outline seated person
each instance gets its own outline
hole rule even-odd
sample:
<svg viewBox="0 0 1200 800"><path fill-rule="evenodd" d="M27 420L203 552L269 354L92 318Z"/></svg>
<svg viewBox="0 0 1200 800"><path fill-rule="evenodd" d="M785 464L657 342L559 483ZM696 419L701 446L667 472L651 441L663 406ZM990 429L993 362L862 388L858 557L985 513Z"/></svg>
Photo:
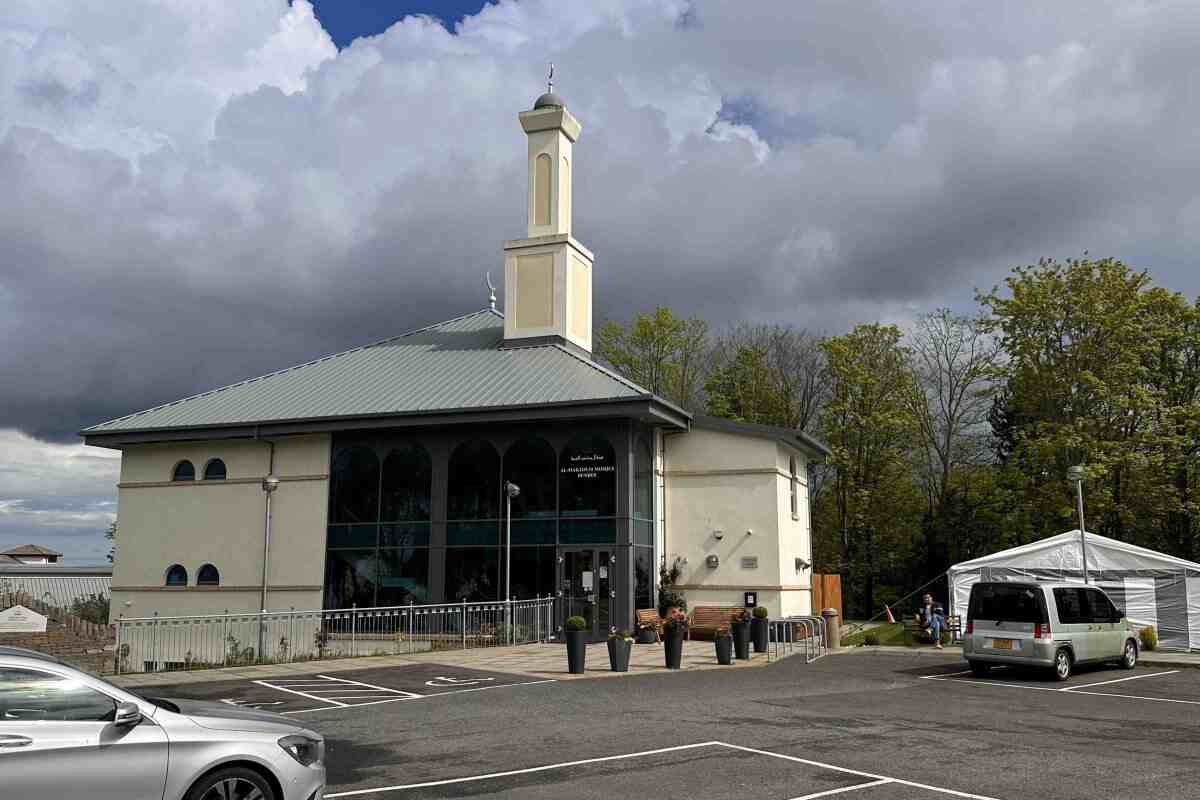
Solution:
<svg viewBox="0 0 1200 800"><path fill-rule="evenodd" d="M941 638L941 633L946 627L946 621L944 608L934 601L931 594L926 593L918 610L917 621L931 636L937 649L942 649Z"/></svg>

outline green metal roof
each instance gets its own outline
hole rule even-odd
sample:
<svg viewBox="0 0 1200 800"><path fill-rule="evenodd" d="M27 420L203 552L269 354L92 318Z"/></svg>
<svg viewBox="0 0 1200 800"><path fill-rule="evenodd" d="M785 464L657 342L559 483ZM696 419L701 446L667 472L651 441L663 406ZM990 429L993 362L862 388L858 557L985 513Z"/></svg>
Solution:
<svg viewBox="0 0 1200 800"><path fill-rule="evenodd" d="M663 402L648 391L559 343L500 348L503 337L503 316L498 312L487 309L419 330L88 427L81 432L84 437L136 432L263 424L283 421L413 415L543 405L645 399Z"/></svg>

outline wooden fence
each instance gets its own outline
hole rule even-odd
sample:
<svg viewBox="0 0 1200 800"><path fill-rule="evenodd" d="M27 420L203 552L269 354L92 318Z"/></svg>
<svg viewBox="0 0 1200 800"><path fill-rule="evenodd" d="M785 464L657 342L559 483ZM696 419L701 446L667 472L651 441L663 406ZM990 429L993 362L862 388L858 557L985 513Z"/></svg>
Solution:
<svg viewBox="0 0 1200 800"><path fill-rule="evenodd" d="M844 612L842 602L841 576L837 574L828 575L822 574L813 574L811 583L812 589L812 613L819 615L824 608L834 608L838 610L839 618L844 619Z"/></svg>

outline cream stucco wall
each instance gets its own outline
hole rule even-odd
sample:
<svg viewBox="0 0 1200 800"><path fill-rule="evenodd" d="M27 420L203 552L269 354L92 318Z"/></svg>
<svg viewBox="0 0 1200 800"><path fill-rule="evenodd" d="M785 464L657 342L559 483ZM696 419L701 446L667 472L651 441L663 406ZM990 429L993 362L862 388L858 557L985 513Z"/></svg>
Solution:
<svg viewBox="0 0 1200 800"><path fill-rule="evenodd" d="M202 613L259 611L262 578L265 499L260 480L268 473L269 447L263 441L222 440L205 442L133 445L124 448L118 496L118 536L113 578L112 616L184 615ZM276 438L274 471L281 483L273 498L268 609L320 609L324 567L330 437L326 434ZM173 467L185 457L195 465L198 479L209 459L219 457L226 463L227 480L170 482ZM188 570L188 587L164 587L166 569L177 562ZM220 571L219 587L196 587L197 570L209 562Z"/></svg>
<svg viewBox="0 0 1200 800"><path fill-rule="evenodd" d="M794 559L801 557L811 563L811 539L808 529L807 491L801 485L798 492L799 519L793 519L790 507L790 475L787 470L789 455L801 460L803 455L770 439L694 428L690 433L665 437L664 471L666 520L664 553L668 560L678 556L686 561L680 581L691 605L743 605L743 591L757 591L759 604L767 607L773 615L810 613L810 569L797 573ZM720 563L716 568L708 566L707 559L714 554ZM756 567L744 565L744 558L757 558Z"/></svg>

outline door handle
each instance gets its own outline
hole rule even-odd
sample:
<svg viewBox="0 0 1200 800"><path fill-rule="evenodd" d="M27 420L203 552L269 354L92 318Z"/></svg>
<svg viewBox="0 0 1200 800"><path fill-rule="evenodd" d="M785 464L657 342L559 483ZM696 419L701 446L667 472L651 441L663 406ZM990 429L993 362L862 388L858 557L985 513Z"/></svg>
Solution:
<svg viewBox="0 0 1200 800"><path fill-rule="evenodd" d="M33 744L33 739L25 736L15 735L0 735L0 748L12 748L28 746Z"/></svg>

